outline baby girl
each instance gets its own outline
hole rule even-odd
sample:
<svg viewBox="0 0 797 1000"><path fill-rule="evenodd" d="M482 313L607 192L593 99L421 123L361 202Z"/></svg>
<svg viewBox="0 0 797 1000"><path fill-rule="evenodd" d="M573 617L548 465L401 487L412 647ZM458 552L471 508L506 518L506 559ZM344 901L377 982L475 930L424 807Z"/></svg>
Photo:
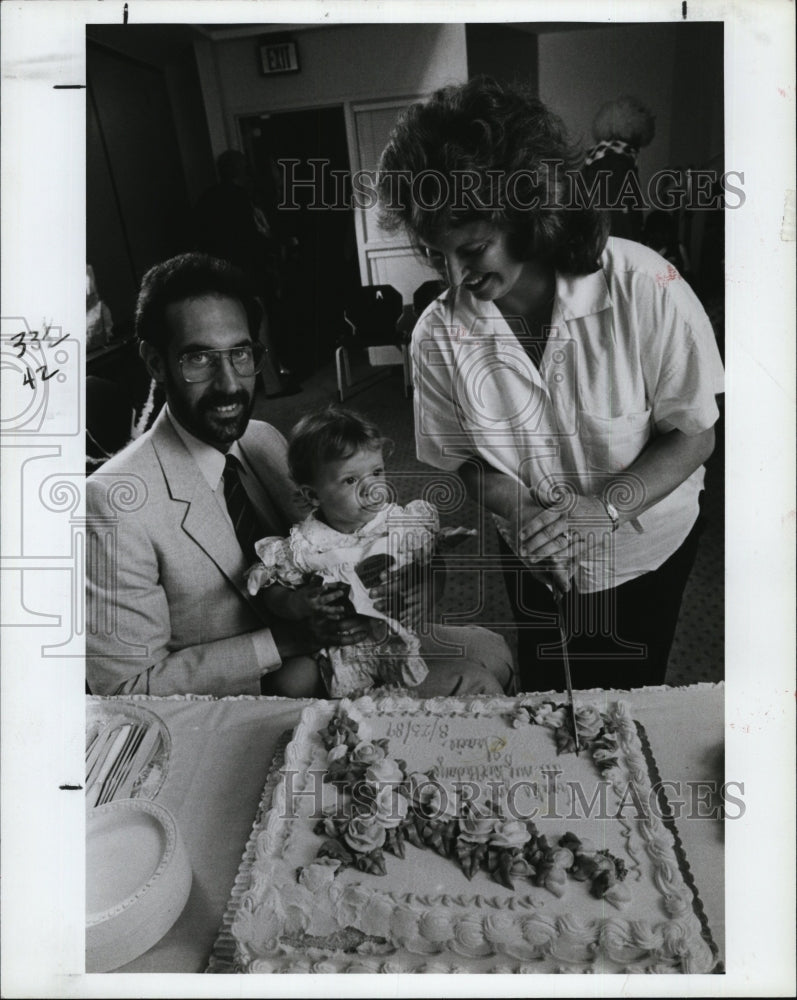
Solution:
<svg viewBox="0 0 797 1000"><path fill-rule="evenodd" d="M349 586L349 599L355 612L367 620L368 638L354 645L327 648L318 655L318 666L330 697L338 698L387 684L415 687L428 675L417 635L396 619L376 609L368 591L381 580L383 573L426 565L441 541L450 546L473 531L440 528L437 509L421 499L402 506L389 501L390 488L384 477L384 440L375 425L353 412L332 404L323 411L302 417L291 433L288 456L291 474L313 511L292 529L288 538L271 537L260 540L255 547L260 561L248 572L248 589L252 595L263 589L267 605L271 584L294 588L320 577L325 584L343 583Z"/></svg>

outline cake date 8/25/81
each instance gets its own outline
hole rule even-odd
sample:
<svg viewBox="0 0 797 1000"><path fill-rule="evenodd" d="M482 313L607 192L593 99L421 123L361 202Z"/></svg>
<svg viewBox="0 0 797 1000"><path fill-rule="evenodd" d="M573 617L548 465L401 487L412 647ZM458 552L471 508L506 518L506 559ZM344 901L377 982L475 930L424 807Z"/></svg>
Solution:
<svg viewBox="0 0 797 1000"><path fill-rule="evenodd" d="M424 720L393 720L389 722L386 735L388 739L401 741L404 745L410 740L414 741L425 741L431 744L436 740L446 740L448 736L448 725L436 717Z"/></svg>

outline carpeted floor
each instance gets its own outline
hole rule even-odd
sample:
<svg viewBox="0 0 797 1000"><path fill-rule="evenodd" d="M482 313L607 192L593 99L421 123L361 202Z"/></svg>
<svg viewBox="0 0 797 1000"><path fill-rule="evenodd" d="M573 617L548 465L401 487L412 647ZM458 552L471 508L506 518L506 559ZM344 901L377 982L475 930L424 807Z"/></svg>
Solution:
<svg viewBox="0 0 797 1000"><path fill-rule="evenodd" d="M441 613L443 621L481 624L502 632L515 650L515 632L500 570L492 557L498 554L495 531L489 518L464 493L457 479L420 464L415 456L411 399L405 399L400 368L370 369L363 363L353 363L353 376L365 381L344 403L368 416L394 444L387 465L400 504L421 495L438 504L444 524L477 527L479 536L448 557L448 577ZM706 526L693 572L686 589L667 674L667 683L674 685L721 681L724 675L724 459L722 422L717 426L717 447L707 467L704 507ZM271 423L287 435L294 422L306 412L338 399L333 362L305 380L300 394L269 400L259 393L254 415Z"/></svg>

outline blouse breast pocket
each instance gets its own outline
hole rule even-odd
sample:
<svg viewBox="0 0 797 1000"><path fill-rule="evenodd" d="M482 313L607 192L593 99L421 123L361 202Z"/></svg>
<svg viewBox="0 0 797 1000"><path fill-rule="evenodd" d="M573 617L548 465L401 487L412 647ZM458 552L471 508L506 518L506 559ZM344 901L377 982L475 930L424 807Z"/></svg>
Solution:
<svg viewBox="0 0 797 1000"><path fill-rule="evenodd" d="M606 417L584 411L579 412L579 435L590 470L609 473L615 473L626 469L638 456L650 439L652 432L651 409L614 417Z"/></svg>

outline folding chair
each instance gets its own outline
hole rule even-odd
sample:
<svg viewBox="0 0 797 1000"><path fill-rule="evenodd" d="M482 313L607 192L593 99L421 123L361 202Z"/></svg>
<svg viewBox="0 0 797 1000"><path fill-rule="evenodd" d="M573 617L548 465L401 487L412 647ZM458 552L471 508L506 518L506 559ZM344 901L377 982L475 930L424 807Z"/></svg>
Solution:
<svg viewBox="0 0 797 1000"><path fill-rule="evenodd" d="M431 279L421 284L415 291L413 295L413 310L416 318L419 318L429 304L441 295L448 287L447 282L441 279Z"/></svg>
<svg viewBox="0 0 797 1000"><path fill-rule="evenodd" d="M403 300L401 295L392 285L374 285L362 287L349 297L344 308L344 318L350 329L349 335L336 349L336 368L339 399L343 403L346 391L363 387L367 379L352 383L349 359L349 348L363 349L371 367L402 365L404 380L404 395L408 396L411 384L408 346L402 333L397 326L403 312Z"/></svg>

